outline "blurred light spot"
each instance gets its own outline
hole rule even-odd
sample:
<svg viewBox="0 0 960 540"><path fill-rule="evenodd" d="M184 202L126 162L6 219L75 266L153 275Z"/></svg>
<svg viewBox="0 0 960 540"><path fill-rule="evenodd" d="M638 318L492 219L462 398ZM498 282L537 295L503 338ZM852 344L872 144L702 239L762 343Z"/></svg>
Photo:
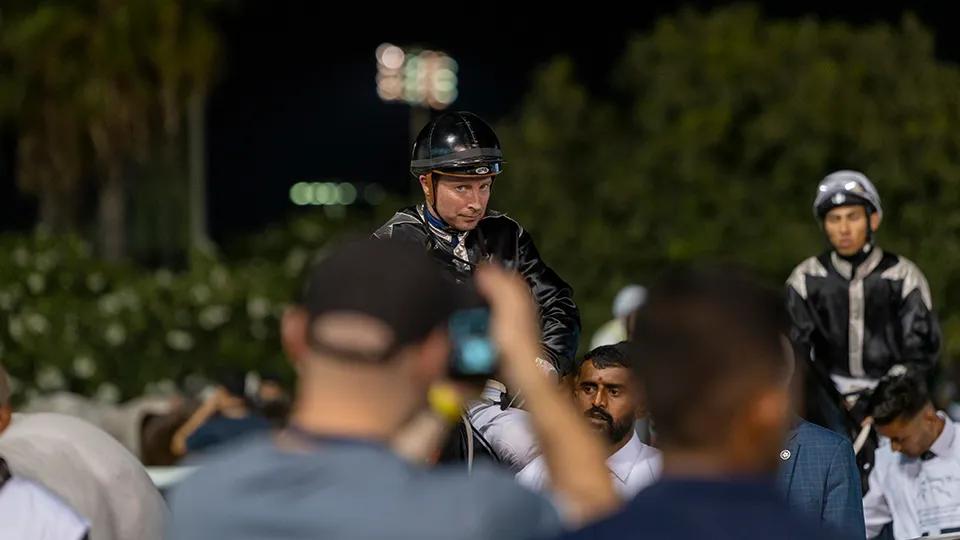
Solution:
<svg viewBox="0 0 960 540"><path fill-rule="evenodd" d="M290 198L293 203L300 206L311 204L312 200L312 192L311 185L305 182L299 182L290 188Z"/></svg>
<svg viewBox="0 0 960 540"><path fill-rule="evenodd" d="M341 183L338 187L338 202L342 205L350 205L355 203L357 198L357 189L350 183Z"/></svg>
<svg viewBox="0 0 960 540"><path fill-rule="evenodd" d="M369 184L364 188L363 197L368 204L375 206L383 202L385 198L385 191L377 184Z"/></svg>

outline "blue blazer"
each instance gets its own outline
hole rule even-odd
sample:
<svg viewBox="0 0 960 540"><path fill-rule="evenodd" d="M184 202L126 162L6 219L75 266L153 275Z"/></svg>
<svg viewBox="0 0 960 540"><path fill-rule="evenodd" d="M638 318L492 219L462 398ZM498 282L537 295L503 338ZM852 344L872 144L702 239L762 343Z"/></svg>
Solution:
<svg viewBox="0 0 960 540"><path fill-rule="evenodd" d="M779 457L781 461L777 479L778 487L786 496L790 507L820 521L821 525L829 527L842 534L844 538L865 539L865 530L859 472L856 464L852 446L848 440L839 434L800 419L799 422L788 435L787 442Z"/></svg>

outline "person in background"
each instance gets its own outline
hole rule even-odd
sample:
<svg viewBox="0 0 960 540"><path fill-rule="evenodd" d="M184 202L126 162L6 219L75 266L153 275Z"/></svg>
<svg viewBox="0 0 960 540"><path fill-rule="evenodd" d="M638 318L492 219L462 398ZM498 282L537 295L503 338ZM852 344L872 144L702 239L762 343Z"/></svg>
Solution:
<svg viewBox="0 0 960 540"><path fill-rule="evenodd" d="M89 522L55 495L37 483L18 477L13 477L4 459L0 456L0 538L32 540L84 540L88 538Z"/></svg>
<svg viewBox="0 0 960 540"><path fill-rule="evenodd" d="M642 285L631 284L622 288L614 298L612 310L614 318L603 325L594 333L591 342L591 349L606 345L611 345L628 340L627 330L631 325L631 318L643 305L647 296L647 290Z"/></svg>
<svg viewBox="0 0 960 540"><path fill-rule="evenodd" d="M258 412L275 427L281 427L286 423L290 410L290 397L279 376L273 373L264 373L261 377L256 393L255 404Z"/></svg>
<svg viewBox="0 0 960 540"><path fill-rule="evenodd" d="M620 495L628 499L655 480L659 473L661 464L659 451L642 443L633 428L635 419L647 416L643 387L637 380L626 342L622 342L615 345L600 346L587 353L580 362L574 378L574 401L592 428L603 438L608 450L606 463L610 471L614 485ZM517 474L517 480L526 487L538 491L549 487L549 479L543 458L537 458Z"/></svg>
<svg viewBox="0 0 960 540"><path fill-rule="evenodd" d="M922 371L899 367L880 380L869 399L871 417L876 430L888 440L877 450L875 464L869 478L869 489L863 499L863 506L867 538L877 537L890 522L895 540L960 533L960 440L955 423L943 412L933 406Z"/></svg>
<svg viewBox="0 0 960 540"><path fill-rule="evenodd" d="M422 189L424 203L402 209L372 234L374 238L396 240L415 250L427 253L444 271L441 279L466 283L481 263L493 263L521 274L536 304L541 331L539 349L530 360L555 381L572 372L581 332L580 315L573 297L573 289L541 257L530 231L509 216L488 207L495 182L509 181L500 178L505 163L499 139L492 127L476 115L465 111L450 111L440 114L421 129L413 145L409 170ZM467 432L475 434L475 447L517 472L539 454L529 418L523 407L522 388L509 388L500 381L490 379L480 399L468 407L465 423L458 431L458 439L465 441ZM463 460L462 444L452 444L445 461Z"/></svg>
<svg viewBox="0 0 960 540"><path fill-rule="evenodd" d="M91 540L125 540L129 539L160 540L163 536L167 512L164 500L138 459L107 433L82 419L55 413L13 413L8 392L0 391L0 451L14 477L26 479L41 485L61 499L91 524ZM6 374L0 366L0 389L7 387ZM6 522L0 521L0 538Z"/></svg>
<svg viewBox="0 0 960 540"><path fill-rule="evenodd" d="M822 540L837 537L789 507L773 484L790 416L790 393L784 382L787 371L781 337L786 331L787 319L780 296L733 272L678 270L666 275L638 315L632 335L650 410L657 423L657 440L664 457L661 479L638 494L621 513L563 538L600 540L629 538L739 540Z"/></svg>
<svg viewBox="0 0 960 540"><path fill-rule="evenodd" d="M806 417L853 440L865 415L855 404L856 396L872 387L895 365L905 365L931 372L938 363L941 335L928 282L918 266L905 257L879 248L876 237L884 215L879 191L865 175L856 171L842 170L828 174L818 185L813 204L813 213L826 239L828 249L799 263L787 280L786 296L791 322L790 336L807 376Z"/></svg>
<svg viewBox="0 0 960 540"><path fill-rule="evenodd" d="M206 450L232 440L260 431L270 429L270 423L251 407L245 391L246 377L240 373L228 373L210 396L176 432L171 442L171 452L178 457L191 453Z"/></svg>
<svg viewBox="0 0 960 540"><path fill-rule="evenodd" d="M791 508L816 520L825 528L838 532L849 538L865 538L860 476L852 446L848 439L828 429L818 426L795 415L784 446L779 453L780 464L777 479L778 490L785 496ZM799 396L802 381L797 380L795 356L788 340L784 337L784 354L786 358L787 374L784 382L795 398Z"/></svg>

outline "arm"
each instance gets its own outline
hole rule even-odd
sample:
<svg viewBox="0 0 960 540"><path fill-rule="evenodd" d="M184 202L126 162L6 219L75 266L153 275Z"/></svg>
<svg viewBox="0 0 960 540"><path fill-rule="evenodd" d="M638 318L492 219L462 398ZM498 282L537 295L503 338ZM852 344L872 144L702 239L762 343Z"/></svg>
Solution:
<svg viewBox="0 0 960 540"><path fill-rule="evenodd" d="M844 439L836 447L831 458L828 470L821 520L849 538L865 538L863 503L861 497L860 478L852 446Z"/></svg>
<svg viewBox="0 0 960 540"><path fill-rule="evenodd" d="M815 321L806 300L791 284L786 287L786 306L790 319L790 333L789 338L795 349L796 357L798 362L808 362L812 359L811 354L813 348L812 337L816 329Z"/></svg>
<svg viewBox="0 0 960 540"><path fill-rule="evenodd" d="M171 451L175 457L180 457L186 454L189 449L187 441L193 434L215 414L219 411L220 406L221 390L218 388L216 392L205 401L176 432L171 440Z"/></svg>
<svg viewBox="0 0 960 540"><path fill-rule="evenodd" d="M573 289L543 262L528 232L521 229L518 241L518 270L526 281L538 307L541 330L541 342L544 353L536 356L546 355L561 376L572 371L580 334L580 317L578 309L573 299Z"/></svg>
<svg viewBox="0 0 960 540"><path fill-rule="evenodd" d="M938 360L941 339L940 330L936 316L932 309L932 302L926 277L913 265L903 283L904 294L898 313L902 335L902 344L901 356L904 362L921 368L928 371L934 367Z"/></svg>
<svg viewBox="0 0 960 540"><path fill-rule="evenodd" d="M530 300L528 287L519 277L497 267L483 267L476 274L478 288L490 303L492 312L491 332L500 349L503 372L510 384L524 389L526 403L534 430L538 437L554 492L563 500L567 522L581 524L598 519L616 510L620 503L609 477L605 461L605 454L600 439L591 432L568 398L529 360L538 354L538 332L533 304Z"/></svg>

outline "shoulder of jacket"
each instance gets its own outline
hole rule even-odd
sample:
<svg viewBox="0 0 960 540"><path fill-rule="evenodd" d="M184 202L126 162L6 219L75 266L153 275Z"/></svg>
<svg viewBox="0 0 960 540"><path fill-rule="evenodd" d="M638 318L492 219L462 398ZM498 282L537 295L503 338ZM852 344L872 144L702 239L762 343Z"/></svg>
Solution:
<svg viewBox="0 0 960 540"><path fill-rule="evenodd" d="M787 286L793 289L805 300L807 299L807 293L806 280L807 276L818 277L825 277L829 274L826 268L817 256L811 256L795 267L786 281Z"/></svg>

